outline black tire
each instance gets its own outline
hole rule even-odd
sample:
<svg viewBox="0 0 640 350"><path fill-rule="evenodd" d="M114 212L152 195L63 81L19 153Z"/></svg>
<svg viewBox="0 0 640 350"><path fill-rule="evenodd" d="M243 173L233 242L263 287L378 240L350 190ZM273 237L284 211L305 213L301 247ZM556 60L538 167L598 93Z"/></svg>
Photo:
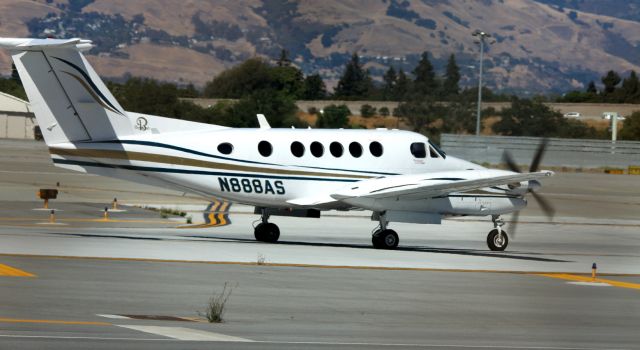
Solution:
<svg viewBox="0 0 640 350"><path fill-rule="evenodd" d="M493 229L495 230L490 231L487 237L487 244L490 250L495 251L504 251L508 245L509 240L506 231L502 230L502 240L498 240L498 229Z"/></svg>
<svg viewBox="0 0 640 350"><path fill-rule="evenodd" d="M256 226L254 231L254 235L257 241L267 242L270 243L274 243L278 241L280 233L278 226L272 223L261 223Z"/></svg>
<svg viewBox="0 0 640 350"><path fill-rule="evenodd" d="M389 229L378 231L372 235L372 243L374 248L379 249L393 250L398 247L399 242L399 238L396 232Z"/></svg>

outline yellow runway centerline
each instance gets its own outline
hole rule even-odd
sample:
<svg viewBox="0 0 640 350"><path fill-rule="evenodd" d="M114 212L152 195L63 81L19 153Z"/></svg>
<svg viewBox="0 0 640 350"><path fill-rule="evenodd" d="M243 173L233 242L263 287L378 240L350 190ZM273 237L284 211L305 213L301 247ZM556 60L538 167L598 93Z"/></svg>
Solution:
<svg viewBox="0 0 640 350"><path fill-rule="evenodd" d="M537 274L541 276L560 279L577 282L588 282L603 283L608 284L612 286L623 288L637 289L640 290L640 284L627 282L618 281L606 279L597 278L593 279L589 276L584 276L568 274L556 274L553 273L549 274Z"/></svg>
<svg viewBox="0 0 640 350"><path fill-rule="evenodd" d="M50 324L54 324L77 325L93 325L106 326L110 326L113 324L106 322L101 322L79 321L53 320L26 319L1 318L0 319L0 323L31 323Z"/></svg>
<svg viewBox="0 0 640 350"><path fill-rule="evenodd" d="M25 271L17 269L7 265L1 264L0 265L0 276L24 277L35 277L35 275Z"/></svg>

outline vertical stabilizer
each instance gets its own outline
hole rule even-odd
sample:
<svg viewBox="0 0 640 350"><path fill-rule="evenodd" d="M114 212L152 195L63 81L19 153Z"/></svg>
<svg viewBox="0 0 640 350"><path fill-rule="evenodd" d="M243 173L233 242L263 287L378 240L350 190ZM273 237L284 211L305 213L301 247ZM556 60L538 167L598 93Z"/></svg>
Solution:
<svg viewBox="0 0 640 350"><path fill-rule="evenodd" d="M90 41L75 39L64 40L54 39L12 39L0 38L0 46L11 50L13 59L47 144L66 142L92 141L116 139L120 136L133 134L133 128L127 114L115 99L80 51L91 47Z"/></svg>

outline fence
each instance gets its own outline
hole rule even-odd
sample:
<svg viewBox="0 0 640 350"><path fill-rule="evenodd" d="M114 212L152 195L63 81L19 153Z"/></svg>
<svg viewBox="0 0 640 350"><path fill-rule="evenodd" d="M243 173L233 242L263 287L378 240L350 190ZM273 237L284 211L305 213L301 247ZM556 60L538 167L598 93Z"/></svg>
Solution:
<svg viewBox="0 0 640 350"><path fill-rule="evenodd" d="M626 141L617 141L614 145L611 141L601 140L567 139L551 138L545 153L542 165L551 166L563 166L575 168L596 168L603 167L626 168L630 166L640 166L640 142ZM464 135L442 134L441 139L442 148L450 155L474 162L496 164L502 163L503 154L505 150L509 151L518 164L530 164L533 156L542 139L533 137L478 136Z"/></svg>

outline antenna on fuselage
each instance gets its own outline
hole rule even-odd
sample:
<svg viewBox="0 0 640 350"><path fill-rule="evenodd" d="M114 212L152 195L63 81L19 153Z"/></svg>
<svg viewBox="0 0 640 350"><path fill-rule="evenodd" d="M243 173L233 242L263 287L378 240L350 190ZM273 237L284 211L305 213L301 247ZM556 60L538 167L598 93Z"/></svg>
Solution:
<svg viewBox="0 0 640 350"><path fill-rule="evenodd" d="M257 114L258 124L259 122L260 129L269 129L271 128L264 114Z"/></svg>

